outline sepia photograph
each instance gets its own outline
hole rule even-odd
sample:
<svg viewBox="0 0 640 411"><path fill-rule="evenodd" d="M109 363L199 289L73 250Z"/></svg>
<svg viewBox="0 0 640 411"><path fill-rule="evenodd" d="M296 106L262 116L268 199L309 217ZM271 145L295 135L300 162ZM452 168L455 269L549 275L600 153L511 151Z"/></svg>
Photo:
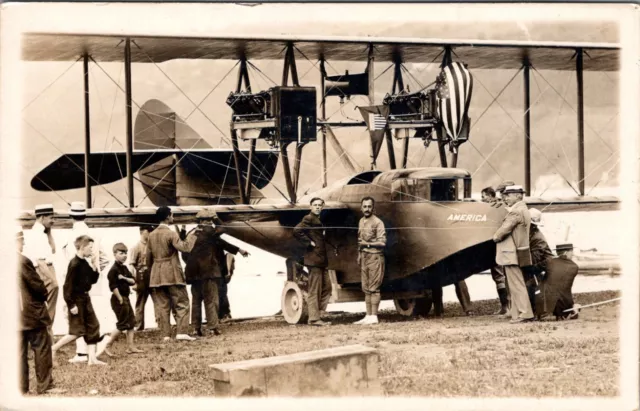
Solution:
<svg viewBox="0 0 640 411"><path fill-rule="evenodd" d="M2 409L140 408L295 409L638 409L639 242L638 177L640 22L637 6L629 4L244 3L4 3L1 10L1 146L2 250L7 282L1 294Z"/></svg>

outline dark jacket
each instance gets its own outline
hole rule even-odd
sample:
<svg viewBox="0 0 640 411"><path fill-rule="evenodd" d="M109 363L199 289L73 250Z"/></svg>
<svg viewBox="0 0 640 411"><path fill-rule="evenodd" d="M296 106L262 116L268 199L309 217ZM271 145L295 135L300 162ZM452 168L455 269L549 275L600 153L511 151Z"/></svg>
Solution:
<svg viewBox="0 0 640 411"><path fill-rule="evenodd" d="M87 261L76 256L70 261L63 289L63 297L69 309L76 306L76 299L85 296L90 290L93 284L97 283L100 274L92 268Z"/></svg>
<svg viewBox="0 0 640 411"><path fill-rule="evenodd" d="M293 234L296 239L306 247L304 255L304 265L314 267L327 267L328 263L325 240L325 229L320 219L312 213L308 213L299 224L295 226ZM311 247L311 241L315 242L315 247Z"/></svg>
<svg viewBox="0 0 640 411"><path fill-rule="evenodd" d="M547 261L549 258L553 258L553 254L550 249L543 234L535 225L531 225L529 238L531 255L534 269L539 272L546 271Z"/></svg>
<svg viewBox="0 0 640 411"><path fill-rule="evenodd" d="M552 313L556 316L560 317L564 317L571 313L565 313L562 311L573 307L572 288L574 281L579 269L578 265L570 259L563 257L556 257L547 260L547 273L541 284L540 291L542 292L536 296L536 312L539 316L543 317Z"/></svg>
<svg viewBox="0 0 640 411"><path fill-rule="evenodd" d="M30 330L47 327L52 323L46 307L47 291L44 283L38 274L31 260L18 253L19 285L20 289L21 311L21 330Z"/></svg>
<svg viewBox="0 0 640 411"><path fill-rule="evenodd" d="M222 278L228 274L227 262L224 251L235 254L239 251L239 248L227 242L221 238L221 232L209 225L198 229L188 235L196 237L194 245L190 253L182 253L183 260L186 261L185 274L187 284L207 279Z"/></svg>
<svg viewBox="0 0 640 411"><path fill-rule="evenodd" d="M107 275L108 280L109 284L109 289L113 292L117 288L119 292L122 297L129 296L130 294L130 284L126 280L117 278L121 275L128 278L134 279L134 277L126 266L118 261L115 261L113 265L110 269Z"/></svg>

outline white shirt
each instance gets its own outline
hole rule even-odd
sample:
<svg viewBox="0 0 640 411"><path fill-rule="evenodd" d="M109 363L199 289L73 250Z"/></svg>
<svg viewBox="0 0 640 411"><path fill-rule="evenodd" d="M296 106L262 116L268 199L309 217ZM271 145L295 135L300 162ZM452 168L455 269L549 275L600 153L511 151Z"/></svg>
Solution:
<svg viewBox="0 0 640 411"><path fill-rule="evenodd" d="M40 222L36 221L31 230L25 230L24 235L25 239L24 254L36 264L38 260L43 260L48 264L53 264L53 254L52 249L49 243L48 237L45 231L45 227Z"/></svg>

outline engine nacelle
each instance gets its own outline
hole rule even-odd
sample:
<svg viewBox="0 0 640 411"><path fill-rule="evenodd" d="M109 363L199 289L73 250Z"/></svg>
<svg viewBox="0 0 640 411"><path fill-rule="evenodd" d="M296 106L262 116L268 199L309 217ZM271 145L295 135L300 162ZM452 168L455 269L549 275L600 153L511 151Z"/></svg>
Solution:
<svg viewBox="0 0 640 411"><path fill-rule="evenodd" d="M316 126L317 118L316 87L295 87L277 86L265 91L254 93L241 92L237 93L231 93L227 99L227 104L233 109L232 122L233 130L240 130L240 137L244 139L265 139L275 145L294 142L301 143L316 141L317 137Z"/></svg>

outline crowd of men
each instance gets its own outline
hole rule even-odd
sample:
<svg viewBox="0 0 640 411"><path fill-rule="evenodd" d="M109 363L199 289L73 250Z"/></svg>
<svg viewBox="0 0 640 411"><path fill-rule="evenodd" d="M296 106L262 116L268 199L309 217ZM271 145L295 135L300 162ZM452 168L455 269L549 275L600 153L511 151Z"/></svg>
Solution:
<svg viewBox="0 0 640 411"><path fill-rule="evenodd" d="M107 267L109 260L100 242L85 223L86 213L84 204L75 202L68 213L74 222L68 241L62 248L69 264L62 280L68 333L53 344L52 325L55 319L59 285L53 262L56 246L51 231L53 223L53 206L39 204L35 209L36 221L26 240L22 228L16 229L16 243L19 263L18 268L20 292L21 330L20 346L21 388L23 393L29 392L28 349L33 350L38 393L64 392L54 386L51 372L56 352L70 342L76 342L76 354L69 362L86 362L90 365L106 365L98 358L103 353L110 357L116 357L110 349L121 334L125 334L127 343L126 354L142 353L134 344L134 332L143 330L145 305L150 295L153 302L156 319L164 340L170 340L172 335L170 315L176 320L176 340L192 341L197 339L189 334L189 313L191 313L192 335L201 336L208 334L219 335L219 318L231 318L226 284L231 280L235 263L233 255L239 253L246 257L249 253L223 240L217 216L205 210L197 213L198 226L188 233L170 229L173 219L171 210L167 207L160 207L155 214L159 225L154 229L148 226L140 226L140 241L133 248L129 257L127 245L119 242L112 247L114 262L105 277L100 274ZM92 296L100 295L101 287L99 283L102 278L107 279L111 295L110 304L117 321L112 331L106 334L100 333L100 324L91 300ZM205 308L207 330L203 330L202 304ZM130 298L132 290L136 291L135 311ZM178 255L180 251L186 266L183 271ZM191 284L191 305L186 284Z"/></svg>
<svg viewBox="0 0 640 411"><path fill-rule="evenodd" d="M86 214L83 203L73 203L69 214L75 221L69 240L63 248L69 262L62 289L70 332L54 344L51 326L55 317L58 283L51 259L56 249L51 232L53 209L51 205L36 206L36 221L26 245L21 229L17 234L22 322L21 346L22 392L28 392L27 352L29 344L34 353L38 394L54 390L51 370L55 353L68 342L76 341L76 355L70 362L87 362L91 365L105 365L98 358L103 352L112 358L111 346L122 333L126 335L128 354L143 352L134 345L134 333L144 329L144 307L150 295L153 301L156 319L164 341L172 339L171 314L176 322L176 340L193 341L195 336L220 335L219 318L230 316L226 287L233 270L233 255L239 253L247 258L249 253L221 239L221 222L214 212L203 210L197 214L198 226L188 233L171 229L173 214L169 207L159 207L155 213L159 226L152 230L146 226L140 227L140 242L133 247L130 256L126 245L117 242L112 249L115 260L106 277L111 291L111 307L117 319L114 330L103 335L90 299L101 287L94 287L108 261L100 242L91 236L84 221ZM542 215L536 208L529 210L523 201L524 189L508 180L495 189L489 187L482 190L482 200L494 207L505 207L508 213L493 237L496 247L495 265L491 270L500 301L500 308L495 314L510 315L512 323L531 321L553 313L558 318L577 318L577 312L567 313L563 311L574 307L570 289L579 267L571 260L573 248L571 244L557 244L558 257L554 257L541 231ZM308 272L308 325L325 326L332 324L323 319L331 293L324 225L321 218L325 200L315 197L310 202L310 211L293 230L293 235L305 248L303 260ZM385 271L385 249L387 240L384 222L375 215L375 199L365 196L361 201L362 217L359 221L357 262L360 268L362 289L365 296L366 316L355 324L377 324L380 293ZM465 281L455 284L457 295L466 313L471 314L471 301ZM442 315L442 288L432 290L436 315ZM129 297L133 287L136 292L135 311ZM202 311L203 303L207 321L204 329ZM186 285L191 285L191 305ZM179 253L186 265L183 271ZM97 344L106 339L99 349Z"/></svg>

